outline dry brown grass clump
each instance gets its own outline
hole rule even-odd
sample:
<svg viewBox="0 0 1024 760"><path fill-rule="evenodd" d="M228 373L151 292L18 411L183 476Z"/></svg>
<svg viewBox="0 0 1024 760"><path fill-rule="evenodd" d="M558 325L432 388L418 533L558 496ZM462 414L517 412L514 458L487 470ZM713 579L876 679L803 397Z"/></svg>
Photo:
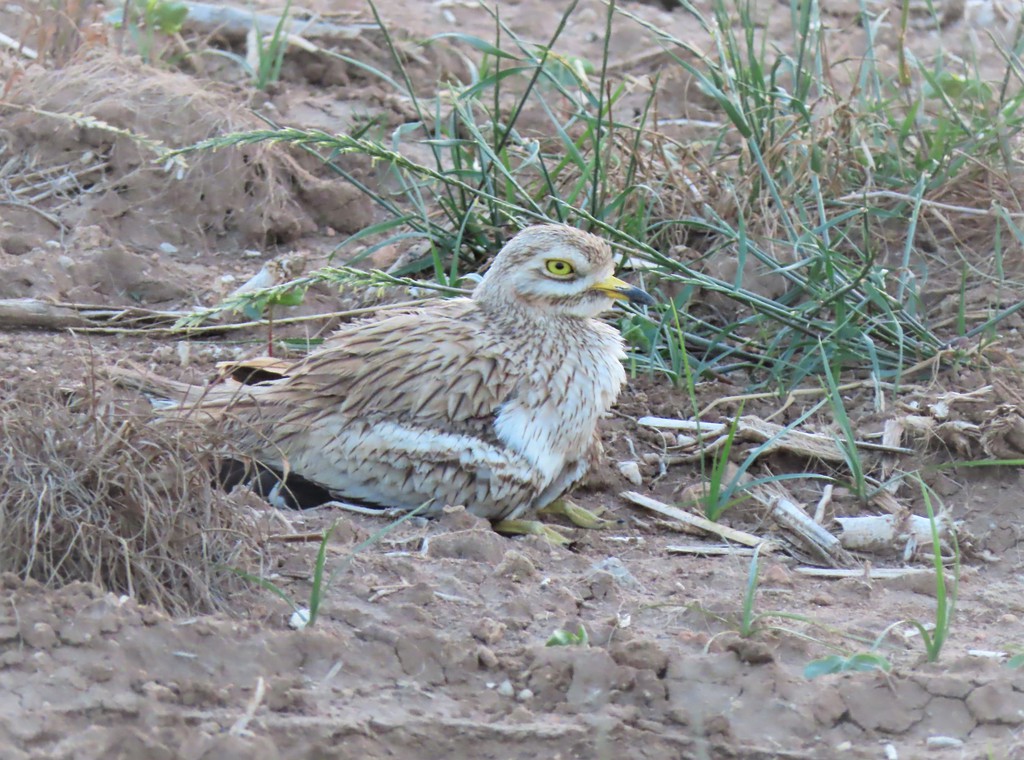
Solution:
<svg viewBox="0 0 1024 760"><path fill-rule="evenodd" d="M225 133L266 128L266 124L251 114L245 97L227 87L178 72L158 69L104 48L82 49L63 69L32 66L14 83L0 108L0 159L5 162L0 187L19 199L29 201L71 228L83 223L101 224L106 232L130 247L155 249L162 243L204 248L222 239L245 247L288 242L316 231L319 225L329 225L340 231L355 231L371 221L357 192L342 182L318 178L319 160L267 144L190 155L186 169L159 159L165 149L182 147Z"/></svg>
<svg viewBox="0 0 1024 760"><path fill-rule="evenodd" d="M260 548L258 520L232 496L214 487L217 441L187 420L157 419L150 411L133 409L118 401L110 390L87 387L69 393L36 381L29 384L8 381L0 385L0 570L49 584L88 581L175 612L217 610L245 582L229 569L250 566Z"/></svg>

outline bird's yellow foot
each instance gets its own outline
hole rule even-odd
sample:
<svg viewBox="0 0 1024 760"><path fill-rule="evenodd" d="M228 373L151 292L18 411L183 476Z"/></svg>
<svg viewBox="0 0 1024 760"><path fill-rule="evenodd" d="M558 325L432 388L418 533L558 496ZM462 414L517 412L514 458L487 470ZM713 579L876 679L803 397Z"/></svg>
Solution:
<svg viewBox="0 0 1024 760"><path fill-rule="evenodd" d="M614 524L614 521L599 517L605 510L604 506L595 511L591 511L581 507L568 499L562 498L537 511L539 516L564 516L576 526L587 529L602 529Z"/></svg>
<svg viewBox="0 0 1024 760"><path fill-rule="evenodd" d="M526 535L539 535L549 543L556 546L566 546L572 542L569 538L554 528L538 521L532 520L509 519L499 521L493 524L494 530L503 534Z"/></svg>

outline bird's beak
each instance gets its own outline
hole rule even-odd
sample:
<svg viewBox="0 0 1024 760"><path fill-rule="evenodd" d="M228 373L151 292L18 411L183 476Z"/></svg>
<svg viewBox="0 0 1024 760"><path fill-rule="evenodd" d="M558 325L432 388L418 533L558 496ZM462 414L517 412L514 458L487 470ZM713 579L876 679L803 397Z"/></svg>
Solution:
<svg viewBox="0 0 1024 760"><path fill-rule="evenodd" d="M634 304L649 306L655 305L655 300L646 292L640 288L634 287L616 277L612 276L594 285L593 289L602 293L615 300L629 301Z"/></svg>

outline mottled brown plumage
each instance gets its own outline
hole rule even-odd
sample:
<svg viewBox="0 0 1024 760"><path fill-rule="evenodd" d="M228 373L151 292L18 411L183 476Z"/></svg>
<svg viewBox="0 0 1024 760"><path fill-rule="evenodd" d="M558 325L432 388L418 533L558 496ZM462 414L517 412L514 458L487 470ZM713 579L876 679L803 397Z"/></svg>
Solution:
<svg viewBox="0 0 1024 760"><path fill-rule="evenodd" d="M412 509L432 499L433 509L459 504L491 520L510 519L548 504L579 480L600 449L597 421L613 404L625 380L622 341L617 331L594 318L618 300L651 301L648 295L614 278L611 250L600 238L563 226L548 225L525 229L504 247L470 298L433 302L418 309L346 325L278 380L232 388L178 389L178 410L195 409L225 419L240 449L269 466L300 475L344 499Z"/></svg>

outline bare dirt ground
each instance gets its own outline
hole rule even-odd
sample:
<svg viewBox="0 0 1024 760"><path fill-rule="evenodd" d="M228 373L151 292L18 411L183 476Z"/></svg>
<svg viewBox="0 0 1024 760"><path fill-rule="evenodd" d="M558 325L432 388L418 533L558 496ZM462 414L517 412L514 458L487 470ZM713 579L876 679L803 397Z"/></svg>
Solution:
<svg viewBox="0 0 1024 760"><path fill-rule="evenodd" d="M825 580L798 574L798 562L779 552L764 557L755 609L799 614L814 622L764 618L755 637L737 635L750 557L676 555L668 547L701 542L619 497L628 488L670 502L704 477L698 464L671 466L659 476L660 437L634 422L640 416L690 417L691 400L658 379L635 377L604 432L610 461L576 496L585 507L608 506L618 523L604 531L576 531L570 548L555 548L534 537L507 539L459 509L433 521L409 520L357 555L352 550L384 524L382 518L320 510L280 514L254 503L268 548L262 573L299 601L307 599L321 530L336 521L327 567L342 566L325 592L320 620L312 629L290 629L288 604L252 584L234 584L203 614L168 614L123 592L83 582L57 587L9 573L0 578L0 756L7 758L704 758L1024 758L1024 673L985 653L1016 651L1024 610L1020 472L1013 468L945 471L931 481L965 531L964 570L951 638L938 663L924 664L920 640L900 625L881 647L895 669L806 679L803 666L834 651L866 651L887 626L905 619L930 620L936 605L933 575ZM281 123L338 131L373 115L392 127L406 119L402 106L357 68L298 54L286 61L282 84L257 97L225 62L211 58L203 72L148 67L119 55L110 35L57 67L30 65L11 50L3 57L7 86L0 123L5 190L38 189L0 201L0 297L175 309L210 306L277 255L302 252L310 268L323 262L338 238L378 220L376 209L313 162L272 150L193 157L185 179L148 165L145 148L100 129L41 117L23 108L79 112L171 144L186 144L226 130L259 127L248 107L270 109ZM174 376L210 377L214 362L262 353L262 331L190 341L123 335L9 330L0 334L0 359L15 383L79 384L96 366L129 359ZM490 37L494 21L471 4L381 0L383 19L407 38L453 29ZM600 59L604 7L583 1L561 42L568 53ZM658 67L647 32L622 21L613 38L612 55L630 74L649 74ZM556 14L546 0L501 3L504 19L526 39L546 39ZM824 22L835 31L834 61L856 57L863 38L854 19L858 3L826 3ZM630 10L687 40L700 37L690 17L655 4L623 3ZM661 116L704 118L702 96L684 83L667 81ZM947 28L914 31L916 51L968 39L968 24L953 13ZM950 371L920 381L939 391L972 391L992 380L980 372ZM343 24L372 19L356 0L318 0L307 5ZM885 419L866 393L847 399L861 430L880 430ZM415 68L425 82L436 81L458 58L431 52ZM584 625L590 646L545 647L551 633ZM354 295L313 293L300 310L348 308ZM783 38L790 14L783 6L762 2L764 24ZM1008 389L961 414L967 420L1021 400ZM346 52L383 65L387 58L375 42L356 36ZM722 380L698 386L700 405L743 390ZM19 30L28 16L8 5L0 13L3 29ZM614 465L640 460L643 485L629 484ZM766 533L756 514L737 511L730 524ZM743 412L769 417L781 404L772 399L747 404ZM899 555L865 560L865 564L899 568ZM878 56L891 54L894 36L881 35ZM350 169L373 181L374 168L353 162ZM1004 346L1011 358L1021 342L1012 330ZM738 405L726 404L714 412L727 420Z"/></svg>

